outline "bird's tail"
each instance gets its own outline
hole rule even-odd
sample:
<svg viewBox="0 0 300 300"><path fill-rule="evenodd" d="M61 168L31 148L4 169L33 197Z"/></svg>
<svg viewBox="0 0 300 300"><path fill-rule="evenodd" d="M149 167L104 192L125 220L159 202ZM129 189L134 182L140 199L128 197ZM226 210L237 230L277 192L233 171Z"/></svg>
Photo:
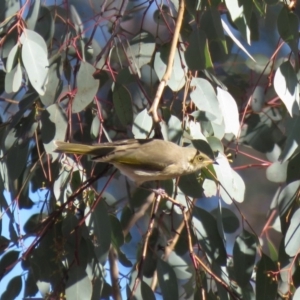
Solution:
<svg viewBox="0 0 300 300"><path fill-rule="evenodd" d="M89 145L73 143L69 143L61 141L54 141L56 148L54 151L57 152L72 154L85 155L102 155L106 153L112 149L105 149L100 145Z"/></svg>

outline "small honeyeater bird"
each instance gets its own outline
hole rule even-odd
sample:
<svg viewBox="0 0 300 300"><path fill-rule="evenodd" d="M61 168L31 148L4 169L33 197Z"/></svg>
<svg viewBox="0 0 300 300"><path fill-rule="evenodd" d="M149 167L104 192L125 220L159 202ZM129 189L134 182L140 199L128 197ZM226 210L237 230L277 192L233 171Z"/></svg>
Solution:
<svg viewBox="0 0 300 300"><path fill-rule="evenodd" d="M55 152L84 155L92 155L92 159L97 162L104 162L112 164L126 176L138 185L148 181L172 179L182 175L193 173L215 162L205 154L194 148L188 147L182 147L168 141L153 139L130 139L107 143L88 145L64 142L62 141L54 141L56 147Z"/></svg>

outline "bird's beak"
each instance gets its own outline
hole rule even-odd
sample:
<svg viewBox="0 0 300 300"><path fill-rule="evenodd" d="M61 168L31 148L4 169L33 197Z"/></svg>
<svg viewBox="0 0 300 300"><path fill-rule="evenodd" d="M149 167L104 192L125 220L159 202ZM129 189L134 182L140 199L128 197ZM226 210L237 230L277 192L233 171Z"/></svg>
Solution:
<svg viewBox="0 0 300 300"><path fill-rule="evenodd" d="M213 164L218 165L219 165L217 161L215 160L214 159Z"/></svg>

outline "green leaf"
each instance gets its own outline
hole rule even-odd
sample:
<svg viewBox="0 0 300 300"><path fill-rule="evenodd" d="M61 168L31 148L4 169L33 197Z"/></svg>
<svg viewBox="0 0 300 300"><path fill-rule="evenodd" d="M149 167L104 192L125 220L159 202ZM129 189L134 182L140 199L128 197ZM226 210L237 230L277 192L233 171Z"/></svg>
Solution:
<svg viewBox="0 0 300 300"><path fill-rule="evenodd" d="M237 137L240 130L239 115L238 107L237 106L236 102L232 96L226 91L217 87L217 96L224 121L225 129L225 133L231 133L235 135L235 137Z"/></svg>
<svg viewBox="0 0 300 300"><path fill-rule="evenodd" d="M278 161L276 162L275 162L267 168L266 173L267 179L273 182L280 183L282 183L286 181L287 177L287 173L288 163L287 161L283 162Z"/></svg>
<svg viewBox="0 0 300 300"><path fill-rule="evenodd" d="M250 54L240 41L239 38L236 38L232 31L229 27L227 23L223 20L221 18L222 25L224 29L229 36L240 49L251 59L255 62L255 60ZM236 55L234 55L234 59L236 63ZM249 32L248 33L249 35Z"/></svg>
<svg viewBox="0 0 300 300"><path fill-rule="evenodd" d="M38 19L40 7L41 7L41 1L39 0L34 0L36 1L31 1L27 17L26 18L27 29L34 30Z"/></svg>
<svg viewBox="0 0 300 300"><path fill-rule="evenodd" d="M141 281L141 291L142 299L145 300L154 300L156 299L154 294L152 290L148 284L143 281Z"/></svg>
<svg viewBox="0 0 300 300"><path fill-rule="evenodd" d="M207 138L207 141L210 147L214 153L215 153L219 152L224 153L224 147L221 141L217 138L213 136L211 136Z"/></svg>
<svg viewBox="0 0 300 300"><path fill-rule="evenodd" d="M285 236L285 251L288 255L292 257L298 254L300 246L300 228L299 224L300 216L300 209L297 209L294 213L291 219L289 227L287 232Z"/></svg>
<svg viewBox="0 0 300 300"><path fill-rule="evenodd" d="M132 56L133 60L133 65L135 70L138 70L143 66L151 62L153 54L156 44L153 36L146 32L141 32L141 33L134 37L130 42L130 46L128 48L127 53L129 60Z"/></svg>
<svg viewBox="0 0 300 300"><path fill-rule="evenodd" d="M120 85L116 84L113 91L113 101L115 110L118 117L123 126L129 126L133 124L133 108L131 96L129 91L124 85Z"/></svg>
<svg viewBox="0 0 300 300"><path fill-rule="evenodd" d="M132 131L135 138L136 139L143 139L148 138L153 125L153 121L151 116L148 113L147 109L146 108L140 112L135 118L133 124Z"/></svg>
<svg viewBox="0 0 300 300"><path fill-rule="evenodd" d="M29 152L29 142L26 142L20 145L16 143L10 148L7 154L7 159L8 173L10 177L11 180L14 180L18 178L24 169L26 165Z"/></svg>
<svg viewBox="0 0 300 300"><path fill-rule="evenodd" d="M250 46L251 43L251 38L250 24L253 7L253 5L252 1L244 0L225 0L226 6L230 14L230 16L232 20L239 30L239 31Z"/></svg>
<svg viewBox="0 0 300 300"><path fill-rule="evenodd" d="M70 16L77 34L79 35L77 36L81 36L81 40L84 36L84 30L83 23L74 5L70 5ZM83 50L82 48L81 50Z"/></svg>
<svg viewBox="0 0 300 300"><path fill-rule="evenodd" d="M167 83L171 90L175 92L180 90L185 84L185 76L184 67L182 67L186 65L184 58L183 53L178 54L180 53L176 49L174 60L172 71L169 79ZM169 48L165 49L163 48L160 52L156 52L154 60L154 71L155 69L157 75L160 80L162 79L165 73L167 66L166 64L167 60L167 55L169 55Z"/></svg>
<svg viewBox="0 0 300 300"><path fill-rule="evenodd" d="M206 80L202 78L196 78L194 77L191 82L191 86L196 88L190 94L192 100L200 111L203 111L208 113L212 115L213 116L212 120L219 124L222 122L222 114L219 106L219 102L216 94L214 90L212 85Z"/></svg>
<svg viewBox="0 0 300 300"><path fill-rule="evenodd" d="M213 68L212 60L211 59L207 41L206 36L204 31L200 29L194 29L190 35L189 38L189 44L187 49L185 52L185 56L186 62L190 70L194 71L195 70L199 70Z"/></svg>
<svg viewBox="0 0 300 300"><path fill-rule="evenodd" d="M38 34L31 30L25 29L21 36L20 40L23 45L22 48L22 61L28 75L30 82L34 88L40 95L44 95L45 91L45 86L47 82L48 78L48 67L49 67L47 46L43 38Z"/></svg>
<svg viewBox="0 0 300 300"><path fill-rule="evenodd" d="M58 57L58 59L50 63L48 78L48 81L45 88L45 93L40 98L43 104L47 107L52 104L54 104L57 100L59 96L62 91L63 85L63 83L60 77L61 59L61 57Z"/></svg>
<svg viewBox="0 0 300 300"><path fill-rule="evenodd" d="M85 271L81 266L77 266L76 264L72 264L74 265L69 269L68 276L66 282L66 299L91 299L92 293L92 283L88 277Z"/></svg>
<svg viewBox="0 0 300 300"><path fill-rule="evenodd" d="M64 140L66 132L67 126L67 122L66 117L62 109L56 104L51 104L47 109L42 112L41 117L41 122L42 126L41 131L41 135L44 146L47 153L51 153L54 158L57 158L59 154L57 153L53 153L56 147L53 143L53 140Z"/></svg>
<svg viewBox="0 0 300 300"><path fill-rule="evenodd" d="M10 241L10 240L3 236L0 236L0 255L4 254L3 253L3 250L4 252L9 245ZM1 203L3 199L1 199L0 203Z"/></svg>
<svg viewBox="0 0 300 300"><path fill-rule="evenodd" d="M226 262L227 256L223 241L220 235L216 219L208 212L200 208L195 206L193 210L193 221L195 233L198 240L204 252L208 255L211 260L221 266L225 266Z"/></svg>
<svg viewBox="0 0 300 300"><path fill-rule="evenodd" d="M223 201L228 204L232 204L232 197L236 201L240 203L244 201L245 189L245 184L243 180L239 174L230 167L228 160L225 155L219 153L217 160L218 165L213 165L215 171L219 182L222 184L220 191L221 196Z"/></svg>
<svg viewBox="0 0 300 300"><path fill-rule="evenodd" d="M99 136L101 125L99 118L99 117L97 114L93 119L90 132L92 138L95 139Z"/></svg>
<svg viewBox="0 0 300 300"><path fill-rule="evenodd" d="M250 281L253 271L255 262L256 254L256 246L257 240L255 236L247 231L243 230L236 239L234 245L233 250L234 270L235 274L235 278L238 284L242 287L247 286Z"/></svg>
<svg viewBox="0 0 300 300"><path fill-rule="evenodd" d="M289 61L284 61L276 71L274 79L274 88L277 94L285 105L290 115L299 114L299 91L298 80L295 72L293 67Z"/></svg>
<svg viewBox="0 0 300 300"><path fill-rule="evenodd" d="M25 281L25 288L24 297L31 297L33 298L38 292L38 290L35 279L34 279L32 271L30 270L28 273L27 277Z"/></svg>
<svg viewBox="0 0 300 300"><path fill-rule="evenodd" d="M121 224L117 217L114 217L116 216L109 214L111 226L112 232L112 241L113 245L117 248L120 248L124 243L124 237Z"/></svg>
<svg viewBox="0 0 300 300"><path fill-rule="evenodd" d="M98 245L95 248L95 252L97 257L101 263L105 263L111 243L112 231L110 220L105 202L102 198L101 200L94 209L86 220L86 224L91 231L94 235L94 242ZM88 207L85 212L85 216L88 213L89 209Z"/></svg>
<svg viewBox="0 0 300 300"><path fill-rule="evenodd" d="M206 141L199 139L193 139L192 142L193 146L201 152L206 154L207 155L212 159L214 159L214 154L210 146Z"/></svg>
<svg viewBox="0 0 300 300"><path fill-rule="evenodd" d="M17 56L19 49L19 45L17 42L15 46L13 46L8 55L6 63L6 69L7 73L11 72L14 67L15 67L17 63L17 59L18 55Z"/></svg>
<svg viewBox="0 0 300 300"><path fill-rule="evenodd" d="M193 275L191 271L190 267L186 261L182 256L177 254L176 252L172 251L169 255L167 260L166 262L172 267L177 279L180 280L186 280L191 279Z"/></svg>
<svg viewBox="0 0 300 300"><path fill-rule="evenodd" d="M2 293L1 298L2 299L17 299L22 289L22 280L21 276L14 276L9 282L7 286L5 291Z"/></svg>
<svg viewBox="0 0 300 300"><path fill-rule="evenodd" d="M295 300L300 299L300 287L298 287L295 292L293 296L293 300Z"/></svg>
<svg viewBox="0 0 300 300"><path fill-rule="evenodd" d="M203 14L201 17L200 22L201 30L202 28L205 32L207 37L210 42L210 47L211 51L215 51L217 47L217 51L215 54L218 58L220 61L220 57L224 57L224 55L228 53L228 51L225 37L224 32L221 21L221 17L219 12L217 8L213 6L210 6Z"/></svg>
<svg viewBox="0 0 300 300"><path fill-rule="evenodd" d="M72 113L79 113L90 104L93 100L98 90L99 86L99 80L94 79L93 74L96 70L92 65L82 60L80 66L76 79L77 91L72 103Z"/></svg>
<svg viewBox="0 0 300 300"><path fill-rule="evenodd" d="M19 255L20 252L19 251L11 250L13 251L8 251L7 253L3 255L0 261L0 278L2 279L5 274L9 272L13 269L12 266L17 262Z"/></svg>
<svg viewBox="0 0 300 300"><path fill-rule="evenodd" d="M157 269L158 282L161 289L162 295L164 300L170 300L179 299L178 288L177 279L173 269L169 264L164 261L158 258Z"/></svg>
<svg viewBox="0 0 300 300"><path fill-rule="evenodd" d="M119 262L125 267L130 268L134 265L132 263L120 249L118 249L118 258Z"/></svg>
<svg viewBox="0 0 300 300"><path fill-rule="evenodd" d="M13 0L6 0L4 1L0 1L1 5L0 10L0 22L4 22L7 18L10 18L15 14L21 9L21 4L19 1Z"/></svg>
<svg viewBox="0 0 300 300"><path fill-rule="evenodd" d="M63 220L61 229L62 231L62 235L64 239L68 244L73 246L74 248L77 247L81 239L81 233L79 229L80 228L75 228L79 225L79 220L74 214L69 212Z"/></svg>
<svg viewBox="0 0 300 300"><path fill-rule="evenodd" d="M32 234L36 233L40 226L43 219L44 218L48 217L47 216L46 214L42 214L38 213L30 216L29 218L26 222L23 228L26 234Z"/></svg>
<svg viewBox="0 0 300 300"><path fill-rule="evenodd" d="M295 116L292 118L288 118L286 122L287 138L287 139L280 157L281 160L285 161L289 160L292 156L298 150L300 143L300 138L298 132L300 129L300 118L299 116Z"/></svg>
<svg viewBox="0 0 300 300"><path fill-rule="evenodd" d="M203 189L202 186L198 180L196 174L190 174L188 175L184 175L180 177L178 185L180 189L184 195L189 196L193 198L198 198L202 197L203 193Z"/></svg>
<svg viewBox="0 0 300 300"><path fill-rule="evenodd" d="M273 300L276 298L277 290L277 286L278 284L274 274L278 271L277 266L270 258L263 253L261 258L257 265L256 286L256 299Z"/></svg>
<svg viewBox="0 0 300 300"><path fill-rule="evenodd" d="M278 31L282 39L289 45L291 49L294 53L297 60L298 61L297 57L298 53L298 46L299 36L298 32L299 24L299 20L296 14L289 10L287 6L285 5L284 4L278 16L277 21L277 25Z"/></svg>
<svg viewBox="0 0 300 300"><path fill-rule="evenodd" d="M277 261L278 259L278 250L276 246L274 244L270 239L267 239L267 245L269 250L270 256L270 257L272 260L273 261Z"/></svg>
<svg viewBox="0 0 300 300"><path fill-rule="evenodd" d="M183 133L181 120L177 117L171 114L166 118L168 119L164 119L164 122L160 122L161 129L164 141L165 140L171 141L174 143L178 144L180 141L182 137L182 133ZM167 109L166 109L167 111L169 110Z"/></svg>
<svg viewBox="0 0 300 300"><path fill-rule="evenodd" d="M300 184L300 180L296 180L296 181L290 183L283 188L280 192L278 199L275 199L276 203L276 207L278 207L279 215L282 216L290 209L291 205L296 201L299 190Z"/></svg>
<svg viewBox="0 0 300 300"><path fill-rule="evenodd" d="M233 233L238 229L240 225L240 221L239 220L232 210L222 207L221 214L224 231L229 234ZM217 208L211 211L211 213L212 215L216 217L218 214L218 208Z"/></svg>
<svg viewBox="0 0 300 300"><path fill-rule="evenodd" d="M39 11L39 16L37 22L35 26L35 31L43 37L49 47L51 45L52 39L54 35L55 29L55 25L52 14L51 13L50 7L47 7L43 5L41 5ZM57 6L56 9L58 8Z"/></svg>
<svg viewBox="0 0 300 300"><path fill-rule="evenodd" d="M22 64L18 63L17 64L10 72L6 74L5 81L5 89L6 93L18 92L21 87L22 81L22 74L21 65Z"/></svg>

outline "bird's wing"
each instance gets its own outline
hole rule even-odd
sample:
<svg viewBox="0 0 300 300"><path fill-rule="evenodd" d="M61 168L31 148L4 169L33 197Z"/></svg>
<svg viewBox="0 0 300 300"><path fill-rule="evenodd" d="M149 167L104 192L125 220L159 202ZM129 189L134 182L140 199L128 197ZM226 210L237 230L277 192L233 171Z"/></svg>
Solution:
<svg viewBox="0 0 300 300"><path fill-rule="evenodd" d="M93 157L94 160L105 162L116 163L125 165L130 166L138 166L142 169L145 169L155 171L161 171L168 166L176 163L179 158L177 154L176 147L174 151L174 144L169 145L169 144L163 141L157 140L132 140L135 141L129 144L128 143L120 144L116 146L115 150L109 153L108 155L99 157L100 156ZM168 149L171 145L172 149Z"/></svg>

